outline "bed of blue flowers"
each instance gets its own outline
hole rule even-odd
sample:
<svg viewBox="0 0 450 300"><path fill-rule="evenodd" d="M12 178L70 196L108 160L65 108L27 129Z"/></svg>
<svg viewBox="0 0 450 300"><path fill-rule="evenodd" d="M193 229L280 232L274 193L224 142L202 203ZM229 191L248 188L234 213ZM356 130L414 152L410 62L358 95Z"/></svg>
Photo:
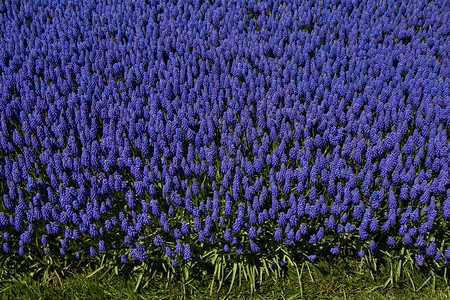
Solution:
<svg viewBox="0 0 450 300"><path fill-rule="evenodd" d="M330 256L355 258L409 252L419 266L433 265L442 267L450 262L450 131L450 6L448 1L284 1L121 1L13 1L0 4L0 215L1 259L54 259L72 261L103 258L118 265L164 261L175 269L190 263L225 258L252 264L275 258L280 266Z"/></svg>

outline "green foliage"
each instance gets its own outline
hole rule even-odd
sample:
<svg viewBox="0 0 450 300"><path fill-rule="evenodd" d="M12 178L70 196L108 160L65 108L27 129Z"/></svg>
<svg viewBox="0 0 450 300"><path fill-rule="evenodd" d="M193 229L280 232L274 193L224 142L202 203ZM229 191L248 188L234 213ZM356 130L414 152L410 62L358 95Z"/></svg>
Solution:
<svg viewBox="0 0 450 300"><path fill-rule="evenodd" d="M42 261L33 263L26 258L21 260L6 259L1 261L0 299L168 299L315 299L319 298L334 299L446 299L450 299L449 273L447 269L430 266L426 269L418 266L409 252L405 251L400 255L393 256L386 253L379 257L368 254L364 259L325 257L314 262L305 261L298 263L286 249L278 248L271 257L262 255L258 256L244 255L239 259L220 251L211 251L201 260L181 264L175 269L168 260L150 260L145 263L131 263L120 266L100 255L95 261L85 258L72 265L64 261L47 258ZM285 261L286 265L280 266L279 261ZM34 268L35 272L28 272L30 268Z"/></svg>

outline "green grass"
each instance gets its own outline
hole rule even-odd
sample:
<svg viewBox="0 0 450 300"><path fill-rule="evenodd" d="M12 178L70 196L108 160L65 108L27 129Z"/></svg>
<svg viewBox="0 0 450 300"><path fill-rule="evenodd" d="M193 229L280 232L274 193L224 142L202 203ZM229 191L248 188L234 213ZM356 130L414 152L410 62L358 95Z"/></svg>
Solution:
<svg viewBox="0 0 450 300"><path fill-rule="evenodd" d="M116 272L99 270L69 275L60 279L50 274L46 274L47 278L36 278L14 274L9 274L0 280L0 299L7 299L450 299L450 289L446 271L430 272L413 266L409 267L405 266L400 275L393 283L389 280L393 278L389 264L378 264L378 270L374 271L369 260L353 261L336 260L330 261L320 261L316 263L305 263L299 267L298 273L295 269L284 269L277 281L271 277L267 277L260 283L256 284L256 292L253 292L252 286L248 281L242 280L241 285L235 283L230 291L226 282L219 291L217 282L211 286L213 274L196 276L186 280L185 276L177 276L167 277L160 274L154 274L149 278L145 278L137 271Z"/></svg>

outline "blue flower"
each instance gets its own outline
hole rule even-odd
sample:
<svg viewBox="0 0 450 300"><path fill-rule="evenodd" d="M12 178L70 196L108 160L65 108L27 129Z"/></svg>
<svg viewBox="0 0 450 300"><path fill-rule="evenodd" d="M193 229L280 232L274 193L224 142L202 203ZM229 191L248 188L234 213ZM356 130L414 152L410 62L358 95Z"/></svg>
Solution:
<svg viewBox="0 0 450 300"><path fill-rule="evenodd" d="M330 248L332 249L330 250L333 255L337 255L339 254L341 250L339 246L335 246L337 247Z"/></svg>
<svg viewBox="0 0 450 300"><path fill-rule="evenodd" d="M388 238L387 244L390 246L394 246L396 245L396 241L395 238L394 238L390 236L389 238L388 236Z"/></svg>
<svg viewBox="0 0 450 300"><path fill-rule="evenodd" d="M307 257L310 262L312 262L316 260L317 256L315 255L310 255Z"/></svg>
<svg viewBox="0 0 450 300"><path fill-rule="evenodd" d="M417 263L419 266L423 266L425 260L424 256L420 254L416 254L415 257L415 259Z"/></svg>
<svg viewBox="0 0 450 300"><path fill-rule="evenodd" d="M412 243L412 237L408 234L406 234L403 238L403 242L408 245Z"/></svg>
<svg viewBox="0 0 450 300"><path fill-rule="evenodd" d="M427 256L434 257L436 254L436 244L435 242L431 242L429 246L427 247L426 252Z"/></svg>
<svg viewBox="0 0 450 300"><path fill-rule="evenodd" d="M377 243L373 240L371 240L369 246L370 250L372 254L376 254L377 252Z"/></svg>
<svg viewBox="0 0 450 300"><path fill-rule="evenodd" d="M121 255L121 263L126 264L130 261L128 259L125 255Z"/></svg>
<svg viewBox="0 0 450 300"><path fill-rule="evenodd" d="M252 240L256 238L257 236L257 231L255 227L251 227L249 230L248 235L250 240Z"/></svg>
<svg viewBox="0 0 450 300"><path fill-rule="evenodd" d="M99 243L99 247L98 248L101 254L106 254L107 250L107 248L105 243L102 239Z"/></svg>
<svg viewBox="0 0 450 300"><path fill-rule="evenodd" d="M323 240L325 235L324 234L324 228L322 227L320 227L316 235L317 241L318 242L322 241Z"/></svg>
<svg viewBox="0 0 450 300"><path fill-rule="evenodd" d="M3 242L3 251L8 254L12 253L12 249L10 245L9 244L5 242L4 244Z"/></svg>
<svg viewBox="0 0 450 300"><path fill-rule="evenodd" d="M92 246L90 248L90 253L91 257L96 257L98 255L98 251Z"/></svg>
<svg viewBox="0 0 450 300"><path fill-rule="evenodd" d="M250 243L250 249L252 252L256 252L256 253L260 251L260 248L259 247L255 242L251 240Z"/></svg>
<svg viewBox="0 0 450 300"><path fill-rule="evenodd" d="M190 261L192 260L192 254L193 256L190 245L188 244L187 243L184 247L184 260L189 262Z"/></svg>
<svg viewBox="0 0 450 300"><path fill-rule="evenodd" d="M315 245L317 242L317 238L315 234L313 234L310 239L310 241L309 239L310 244Z"/></svg>
<svg viewBox="0 0 450 300"><path fill-rule="evenodd" d="M274 234L274 238L277 243L281 243L283 240L283 235L281 230L278 226Z"/></svg>
<svg viewBox="0 0 450 300"><path fill-rule="evenodd" d="M450 262L450 247L448 247L445 253L445 258L447 262Z"/></svg>
<svg viewBox="0 0 450 300"><path fill-rule="evenodd" d="M375 217L373 217L370 223L370 232L374 233L375 232L377 231L379 226L378 223L378 219Z"/></svg>

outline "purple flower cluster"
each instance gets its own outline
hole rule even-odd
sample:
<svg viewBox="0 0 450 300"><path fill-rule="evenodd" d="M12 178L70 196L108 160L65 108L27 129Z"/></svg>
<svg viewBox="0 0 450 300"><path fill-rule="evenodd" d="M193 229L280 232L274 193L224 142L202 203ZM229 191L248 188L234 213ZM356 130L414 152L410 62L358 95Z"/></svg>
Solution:
<svg viewBox="0 0 450 300"><path fill-rule="evenodd" d="M380 4L375 1L215 1L141 1L110 4L93 2L8 1L0 6L0 234L3 238L3 253L24 255L37 244L44 255L105 255L117 244L126 249L120 261L146 261L153 248L164 254L176 266L178 262L196 260L208 246L239 254L265 251L272 245L283 245L292 250L306 249L311 261L320 254L314 250L325 247L330 254L340 255L350 239L374 254L383 248L412 247L419 265L430 259L450 263L448 223L450 218L450 149L448 140L450 124L450 61L448 52L450 12L444 1L391 2Z"/></svg>

